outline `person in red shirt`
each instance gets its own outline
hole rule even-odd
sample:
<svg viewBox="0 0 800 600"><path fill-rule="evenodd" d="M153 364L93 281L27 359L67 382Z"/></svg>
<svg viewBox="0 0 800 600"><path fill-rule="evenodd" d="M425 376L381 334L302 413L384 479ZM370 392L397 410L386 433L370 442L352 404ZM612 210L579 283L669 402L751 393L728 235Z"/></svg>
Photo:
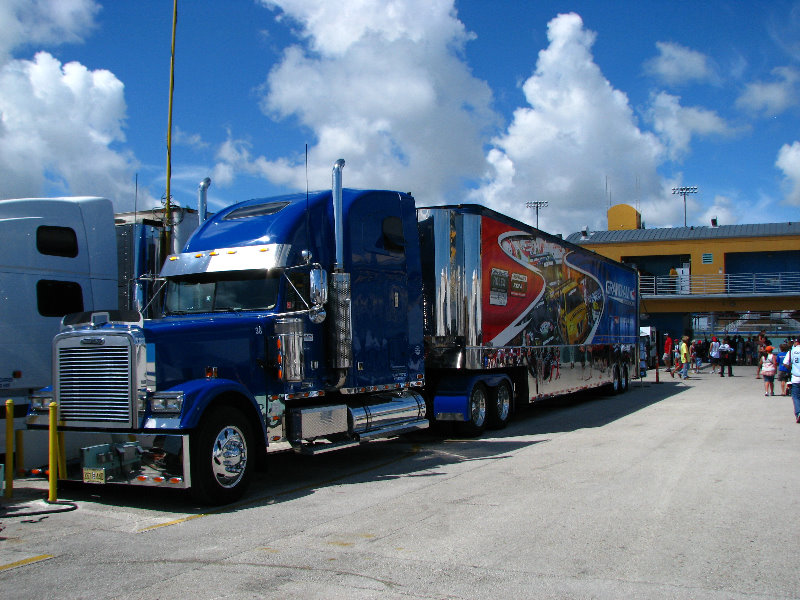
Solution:
<svg viewBox="0 0 800 600"><path fill-rule="evenodd" d="M667 368L672 368L672 353L673 341L669 333L665 333L664 354L664 361Z"/></svg>

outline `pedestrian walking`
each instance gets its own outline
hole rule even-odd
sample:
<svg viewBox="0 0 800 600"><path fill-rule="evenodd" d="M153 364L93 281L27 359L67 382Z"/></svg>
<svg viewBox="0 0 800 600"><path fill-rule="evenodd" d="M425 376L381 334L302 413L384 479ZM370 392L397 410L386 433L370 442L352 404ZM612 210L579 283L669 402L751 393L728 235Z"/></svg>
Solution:
<svg viewBox="0 0 800 600"><path fill-rule="evenodd" d="M724 371L727 365L728 376L733 378L732 364L734 351L730 344L729 338L725 338L719 348L720 376L724 378Z"/></svg>
<svg viewBox="0 0 800 600"><path fill-rule="evenodd" d="M672 367L672 351L673 341L669 333L665 333L664 351L663 360L668 370Z"/></svg>
<svg viewBox="0 0 800 600"><path fill-rule="evenodd" d="M689 378L688 375L690 363L689 362L690 358L689 347L689 337L685 335L681 338L681 342L679 347L679 351L681 367L681 371L680 375L684 380Z"/></svg>
<svg viewBox="0 0 800 600"><path fill-rule="evenodd" d="M765 346L765 355L760 360L761 363L760 368L761 375L764 381L765 396L774 396L774 378L777 368L772 346Z"/></svg>
<svg viewBox="0 0 800 600"><path fill-rule="evenodd" d="M789 349L789 343L781 343L779 347L779 352L775 353L777 368L776 377L781 386L781 396L787 396L787 386L790 374L790 370L788 366L784 364L784 360Z"/></svg>
<svg viewBox="0 0 800 600"><path fill-rule="evenodd" d="M720 354L719 350L720 346L720 343L716 337L712 335L712 340L709 352L710 356L710 360L712 368L711 373L716 373L717 368L720 362Z"/></svg>
<svg viewBox="0 0 800 600"><path fill-rule="evenodd" d="M794 411L796 422L800 424L800 338L794 338L792 349L788 351L783 364L791 368L791 387Z"/></svg>

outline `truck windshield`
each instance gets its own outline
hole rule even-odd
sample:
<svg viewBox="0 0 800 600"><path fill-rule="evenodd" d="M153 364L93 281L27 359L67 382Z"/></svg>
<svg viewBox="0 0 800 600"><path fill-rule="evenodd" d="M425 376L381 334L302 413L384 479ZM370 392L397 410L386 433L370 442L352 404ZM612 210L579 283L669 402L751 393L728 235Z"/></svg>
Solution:
<svg viewBox="0 0 800 600"><path fill-rule="evenodd" d="M276 306L279 284L279 277L261 270L194 274L172 278L168 281L165 299L165 314L201 313L227 311L272 309Z"/></svg>

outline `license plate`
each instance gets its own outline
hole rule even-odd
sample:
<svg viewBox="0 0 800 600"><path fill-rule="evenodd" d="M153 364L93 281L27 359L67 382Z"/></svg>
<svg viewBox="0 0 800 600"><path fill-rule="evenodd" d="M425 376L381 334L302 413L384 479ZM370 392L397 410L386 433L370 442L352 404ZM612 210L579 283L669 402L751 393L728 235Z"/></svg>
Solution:
<svg viewBox="0 0 800 600"><path fill-rule="evenodd" d="M101 484L105 484L105 470L100 468L83 468L83 479L84 483Z"/></svg>

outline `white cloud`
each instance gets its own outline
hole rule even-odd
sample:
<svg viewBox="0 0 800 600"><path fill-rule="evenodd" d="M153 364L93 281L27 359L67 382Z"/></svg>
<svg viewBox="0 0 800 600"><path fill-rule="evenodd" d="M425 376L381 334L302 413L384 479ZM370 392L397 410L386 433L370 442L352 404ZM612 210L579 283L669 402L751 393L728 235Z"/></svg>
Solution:
<svg viewBox="0 0 800 600"><path fill-rule="evenodd" d="M94 0L3 0L0 5L0 64L7 62L11 57L11 53L15 48L45 44L51 45L80 42L86 34L94 28L94 18L101 8Z"/></svg>
<svg viewBox="0 0 800 600"><path fill-rule="evenodd" d="M735 134L736 130L725 122L716 112L698 107L683 107L680 103L680 97L664 92L652 95L650 100L651 104L648 114L653 123L654 130L658 133L668 148L670 159L679 160L688 153L691 140L693 136L730 136Z"/></svg>
<svg viewBox="0 0 800 600"><path fill-rule="evenodd" d="M670 85L683 85L693 82L703 82L717 84L720 79L710 59L706 55L675 43L665 42L656 42L656 46L659 52L657 56L645 62L644 68L647 73Z"/></svg>
<svg viewBox="0 0 800 600"><path fill-rule="evenodd" d="M800 206L800 142L796 141L790 145L785 144L780 148L775 165L783 172L787 191L785 202L793 206Z"/></svg>
<svg viewBox="0 0 800 600"><path fill-rule="evenodd" d="M112 144L124 141L123 127L126 108L122 84L112 73L102 70L90 71L78 63L62 64L47 52L39 52L32 61L22 60L9 62L0 69L0 113L3 119L0 134L0 170L4 175L0 183L0 197L21 197L55 193L67 193L77 195L103 195L113 199L132 198L133 190L130 181L132 157L111 148Z"/></svg>
<svg viewBox="0 0 800 600"><path fill-rule="evenodd" d="M533 211L524 207L529 200L546 200L550 205L539 212L540 227L548 231L569 234L588 224L591 229L607 229L606 212L609 195L612 203L640 203L646 216L652 205L654 213L664 213L657 208L663 195L662 184L656 170L665 150L655 136L640 130L625 94L613 88L595 63L590 50L596 35L585 28L578 14L561 14L548 24L549 46L539 53L535 72L522 86L528 106L517 109L507 131L493 141L494 148L488 153L489 170L481 187L473 192L472 199L529 223L534 221Z"/></svg>
<svg viewBox="0 0 800 600"><path fill-rule="evenodd" d="M717 218L717 225L731 225L739 223L744 216L745 221L749 223L755 222L753 215L741 215L738 203L732 199L726 196L719 195L714 198L713 204L702 212L699 221L700 225L711 226L711 218Z"/></svg>
<svg viewBox="0 0 800 600"><path fill-rule="evenodd" d="M281 17L295 23L305 44L288 47L262 87L262 108L270 117L295 119L314 136L309 149L309 180L312 188L329 186L331 164L339 157L347 159L346 185L408 189L410 181L420 202L438 202L458 187L462 178L482 172L484 163L482 145L486 128L497 119L490 108L491 92L486 83L473 77L460 54L471 36L457 18L452 0L413 0L409 1L359 0L339 5L321 0L262 0L264 4L282 10ZM259 174L273 182L304 189L307 181L303 155L276 160L250 156L250 146L243 140L229 139L219 157L218 171L232 181L233 173Z"/></svg>
<svg viewBox="0 0 800 600"><path fill-rule="evenodd" d="M128 209L133 204L135 160L129 152L116 148L125 141L124 129L126 114L123 83L108 70L90 70L76 62L62 63L47 52L41 50L30 60L9 58L15 48L78 41L94 27L94 17L100 8L95 2L87 0L7 0L0 5L0 27L4 31L0 45L0 173L0 198L52 195L97 195L112 198L120 211ZM152 201L145 190L141 190L140 206Z"/></svg>
<svg viewBox="0 0 800 600"><path fill-rule="evenodd" d="M778 115L790 107L799 105L798 97L800 93L800 71L791 67L777 67L771 72L775 77L775 81L769 82L755 82L747 85L745 89L736 102L737 107L760 113L768 117Z"/></svg>

